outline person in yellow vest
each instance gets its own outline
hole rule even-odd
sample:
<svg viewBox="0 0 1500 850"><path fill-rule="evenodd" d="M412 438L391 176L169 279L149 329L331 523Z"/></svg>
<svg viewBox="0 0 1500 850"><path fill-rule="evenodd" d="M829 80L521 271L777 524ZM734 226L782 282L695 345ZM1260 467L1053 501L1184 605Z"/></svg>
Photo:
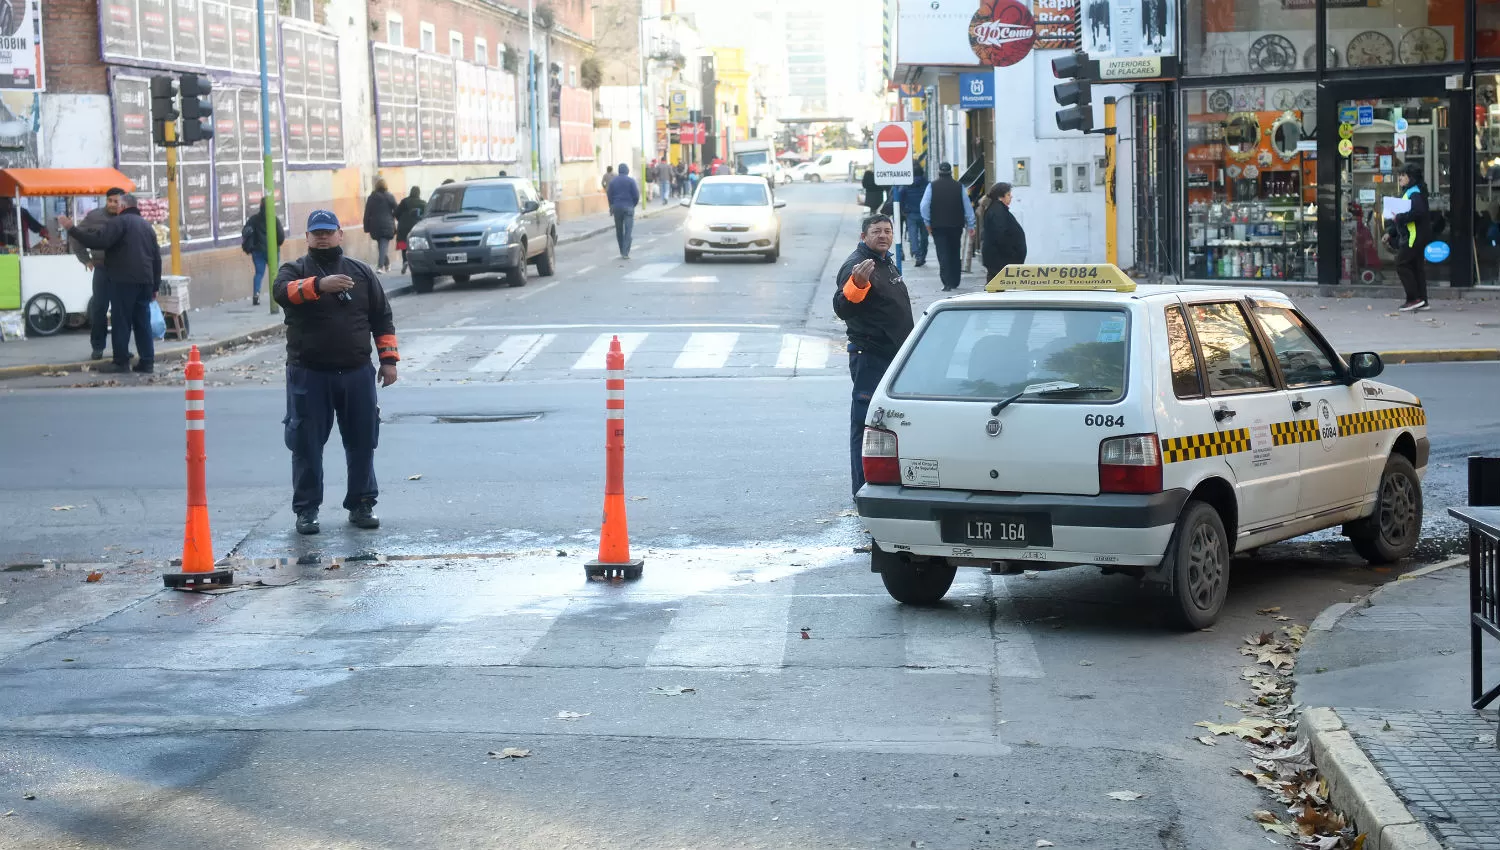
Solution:
<svg viewBox="0 0 1500 850"><path fill-rule="evenodd" d="M1393 222L1397 240L1396 268L1405 292L1406 301L1399 309L1403 312L1430 310L1427 293L1424 249L1432 239L1429 200L1422 167L1415 163L1407 163L1398 177L1398 186L1402 192L1401 197L1411 202L1409 210L1396 215Z"/></svg>

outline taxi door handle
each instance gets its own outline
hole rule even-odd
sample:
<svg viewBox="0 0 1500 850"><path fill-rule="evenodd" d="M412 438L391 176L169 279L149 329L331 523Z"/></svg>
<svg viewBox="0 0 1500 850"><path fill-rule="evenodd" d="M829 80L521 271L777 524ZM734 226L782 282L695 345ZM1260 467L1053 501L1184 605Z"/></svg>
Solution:
<svg viewBox="0 0 1500 850"><path fill-rule="evenodd" d="M1222 407L1215 409L1213 414L1216 421L1220 421L1221 422L1227 419L1235 417L1237 415L1235 411L1226 407Z"/></svg>
<svg viewBox="0 0 1500 850"><path fill-rule="evenodd" d="M1291 403L1292 410L1295 412L1300 412L1311 407L1312 403L1301 399L1294 399Z"/></svg>

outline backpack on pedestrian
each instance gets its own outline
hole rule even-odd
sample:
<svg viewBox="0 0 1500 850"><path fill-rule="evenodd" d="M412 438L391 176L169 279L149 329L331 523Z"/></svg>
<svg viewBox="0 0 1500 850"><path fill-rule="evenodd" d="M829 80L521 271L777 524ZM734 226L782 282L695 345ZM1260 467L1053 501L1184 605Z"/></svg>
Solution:
<svg viewBox="0 0 1500 850"><path fill-rule="evenodd" d="M253 253L254 229L251 222L247 221L242 228L241 237L241 248L242 252L248 255Z"/></svg>

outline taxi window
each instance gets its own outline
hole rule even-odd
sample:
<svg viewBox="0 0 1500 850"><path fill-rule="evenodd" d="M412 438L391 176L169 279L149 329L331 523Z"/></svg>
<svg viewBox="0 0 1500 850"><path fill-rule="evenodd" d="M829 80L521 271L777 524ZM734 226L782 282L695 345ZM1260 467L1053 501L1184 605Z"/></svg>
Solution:
<svg viewBox="0 0 1500 850"><path fill-rule="evenodd" d="M1251 332L1241 305L1233 302L1190 305L1189 310L1192 324L1206 368L1208 388L1211 394L1228 394L1268 390L1274 386L1260 347Z"/></svg>
<svg viewBox="0 0 1500 850"><path fill-rule="evenodd" d="M1288 386L1303 386L1332 383L1341 379L1341 374L1332 355L1307 327L1305 320L1291 309L1267 304L1256 304L1252 310L1270 342Z"/></svg>
<svg viewBox="0 0 1500 850"><path fill-rule="evenodd" d="M1178 399L1203 398L1203 391L1200 371L1181 307L1174 305L1166 309L1166 320L1168 335L1169 355L1174 393Z"/></svg>
<svg viewBox="0 0 1500 850"><path fill-rule="evenodd" d="M1009 308L1003 309L952 309L939 311L927 325L892 383L891 394L900 397L995 400L1010 396L1033 384L1060 381L1107 389L1085 395L1070 395L1046 402L1095 403L1119 400L1126 386L1127 314L1115 309Z"/></svg>

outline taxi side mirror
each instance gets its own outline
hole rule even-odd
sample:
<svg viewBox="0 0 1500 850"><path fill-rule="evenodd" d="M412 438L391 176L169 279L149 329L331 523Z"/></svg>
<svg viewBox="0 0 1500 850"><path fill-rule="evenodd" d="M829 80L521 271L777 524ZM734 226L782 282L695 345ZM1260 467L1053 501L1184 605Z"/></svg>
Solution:
<svg viewBox="0 0 1500 850"><path fill-rule="evenodd" d="M534 200L529 200L524 203L523 212L528 213L535 212L540 209L540 203Z"/></svg>
<svg viewBox="0 0 1500 850"><path fill-rule="evenodd" d="M1378 377L1383 371L1383 362L1379 354L1375 352L1358 352L1349 357L1349 372L1351 377L1356 380Z"/></svg>

